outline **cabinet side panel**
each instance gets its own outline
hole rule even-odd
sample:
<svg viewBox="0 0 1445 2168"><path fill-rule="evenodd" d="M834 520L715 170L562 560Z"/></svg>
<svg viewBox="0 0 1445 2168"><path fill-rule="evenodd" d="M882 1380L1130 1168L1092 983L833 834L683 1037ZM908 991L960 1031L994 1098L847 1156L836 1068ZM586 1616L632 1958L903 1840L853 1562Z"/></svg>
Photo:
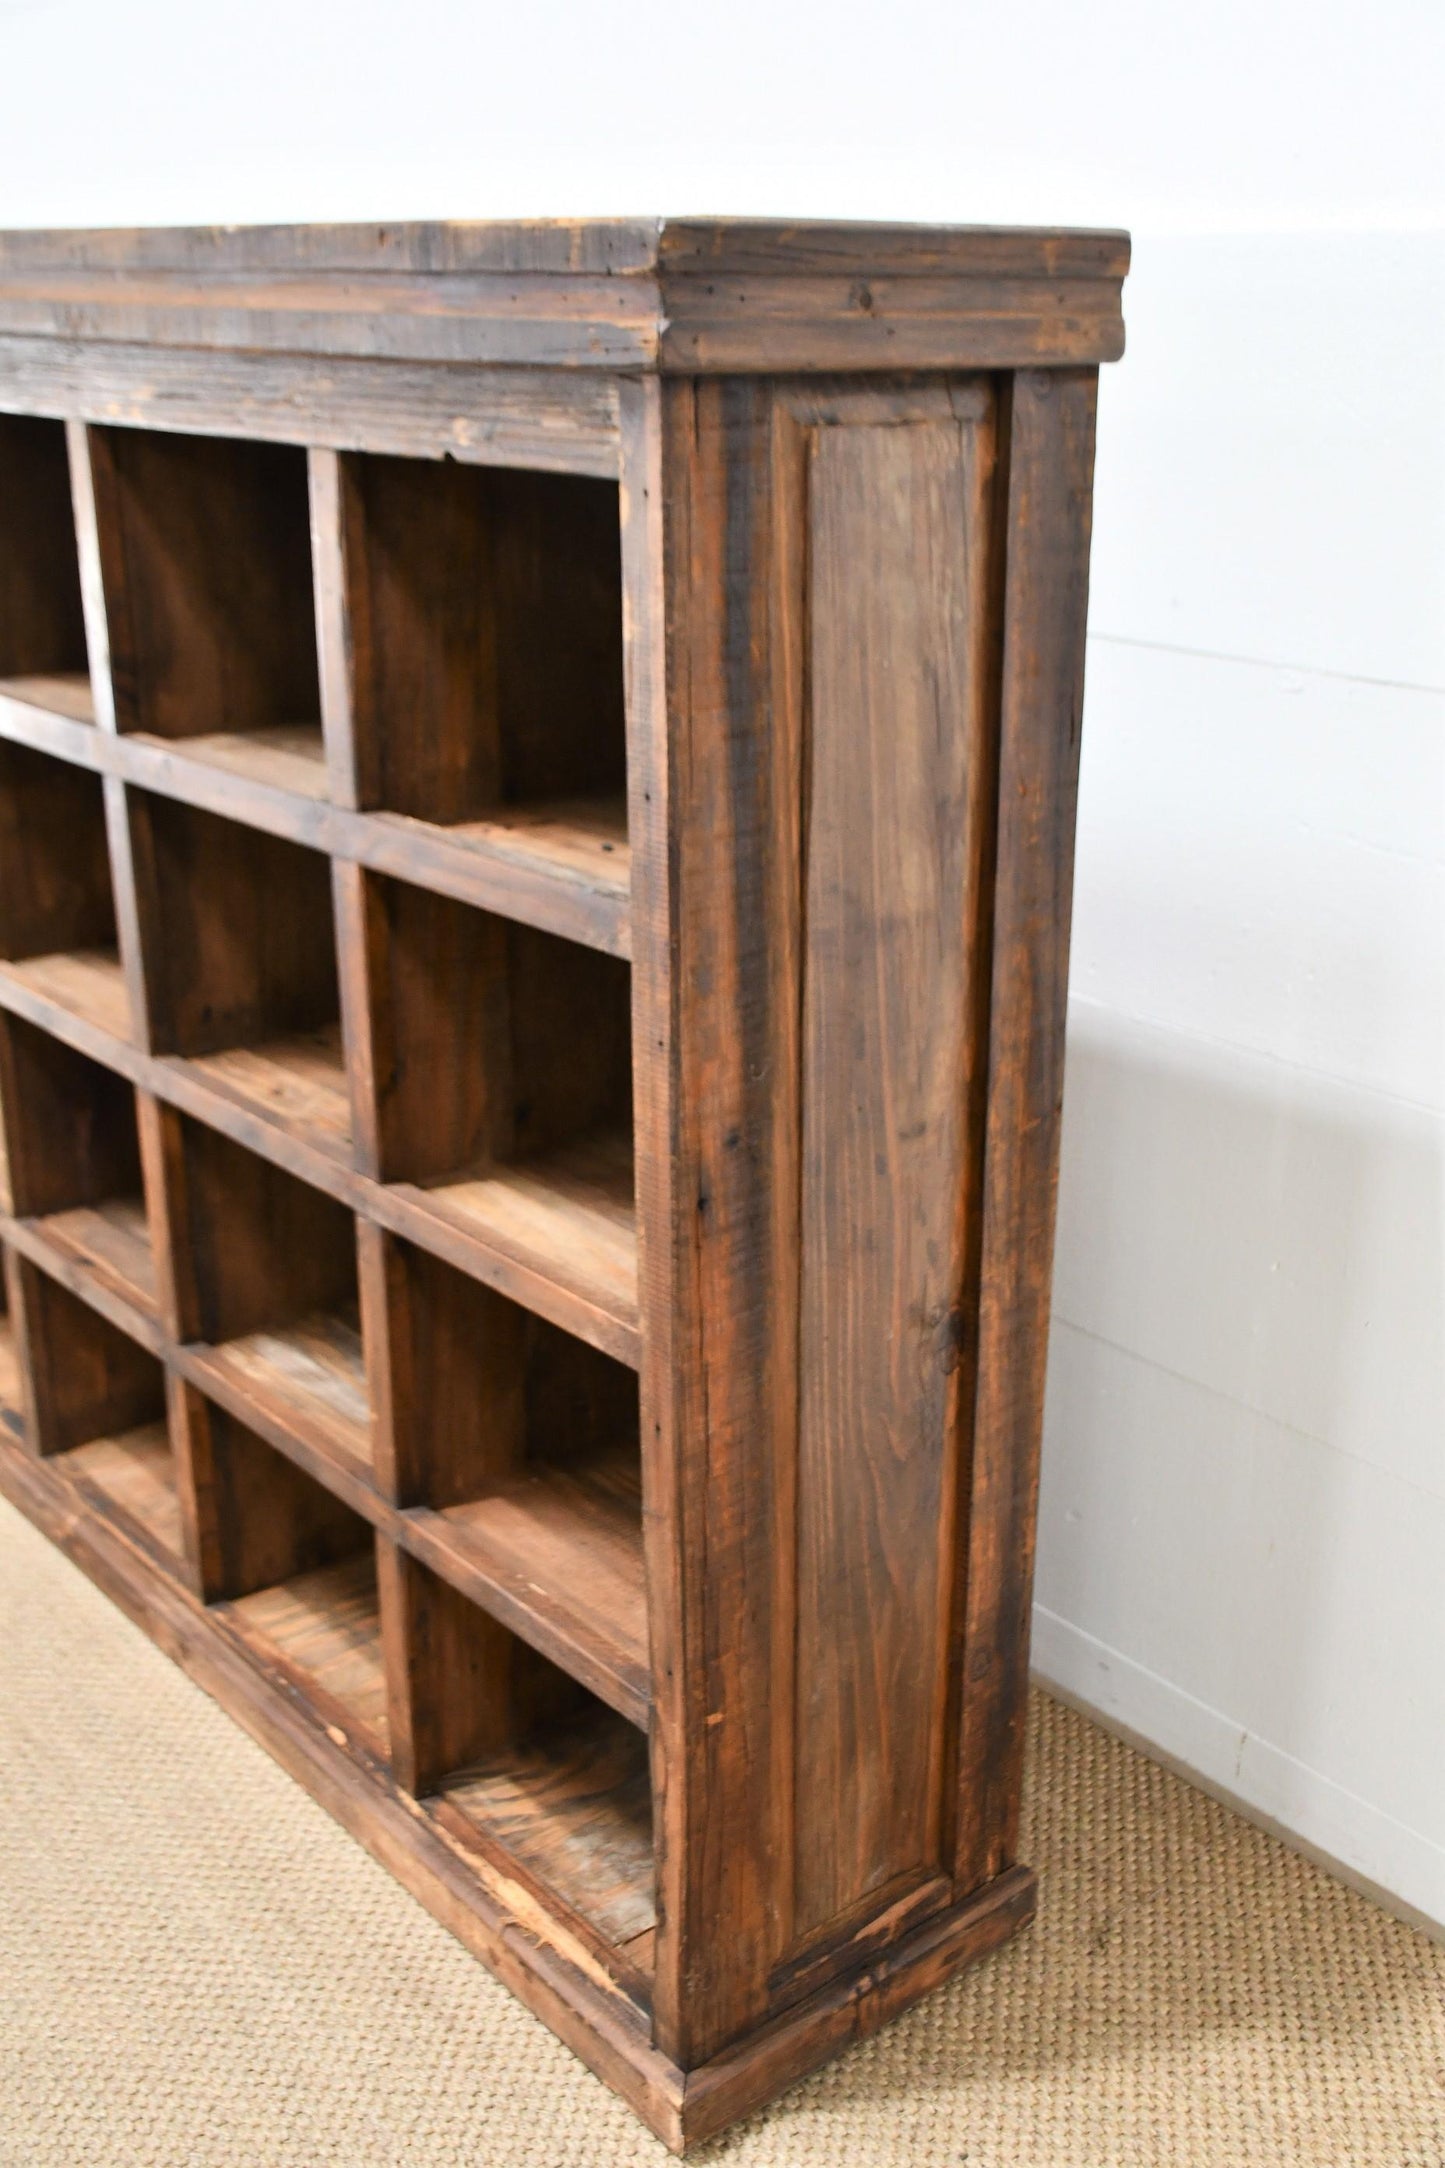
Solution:
<svg viewBox="0 0 1445 2168"><path fill-rule="evenodd" d="M956 1875L960 1893L999 1873L1016 1859L1027 1691L1029 1631L1062 1101L1075 815L1079 767L1097 379L1095 371L1020 372L1013 385L1011 408L997 850L976 1411L967 1519Z"/></svg>
<svg viewBox="0 0 1445 2168"><path fill-rule="evenodd" d="M795 1932L801 1939L910 1878L939 1872L949 1838L944 1771L960 1432L959 1378L970 1330L967 1219L972 1187L976 940L990 768L990 487L995 456L992 401L971 416L871 426L860 420L811 431L808 496L808 756L802 962L797 1538Z"/></svg>

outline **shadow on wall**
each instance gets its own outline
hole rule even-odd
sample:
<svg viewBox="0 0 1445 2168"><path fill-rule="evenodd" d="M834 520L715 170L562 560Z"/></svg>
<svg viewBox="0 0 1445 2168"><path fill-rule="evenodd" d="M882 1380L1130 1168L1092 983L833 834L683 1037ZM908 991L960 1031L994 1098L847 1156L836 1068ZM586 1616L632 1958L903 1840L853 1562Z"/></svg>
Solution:
<svg viewBox="0 0 1445 2168"><path fill-rule="evenodd" d="M1445 1846L1445 1791L1437 1743L1445 1737L1445 1694L1432 1653L1445 1644L1445 1435L1445 1170L1440 1123L1427 1111L1206 1040L1151 1028L1076 999L1071 1014L1038 1584L1039 1601L1064 1632L1090 1638L1141 1674L1111 1705L1160 1742L1323 1843L1309 1787L1320 1775L1436 1846ZM1245 1756L1252 1742L1266 1742L1276 1762L1261 1798ZM1176 1704L1166 1740L1146 1707L1154 1687ZM1231 1731L1238 1732L1237 1767L1216 1766ZM1191 1751L1189 1704L1200 1704L1198 1736ZM1352 1862L1386 1880L1381 1860Z"/></svg>

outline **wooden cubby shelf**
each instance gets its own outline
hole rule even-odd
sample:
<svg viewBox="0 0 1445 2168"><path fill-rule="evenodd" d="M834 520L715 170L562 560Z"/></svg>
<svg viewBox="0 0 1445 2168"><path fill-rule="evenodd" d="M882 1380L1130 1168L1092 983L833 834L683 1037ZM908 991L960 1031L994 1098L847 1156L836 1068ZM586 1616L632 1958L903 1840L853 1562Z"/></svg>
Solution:
<svg viewBox="0 0 1445 2168"><path fill-rule="evenodd" d="M1034 1526L1057 1157L1097 371L1122 351L1123 235L626 221L0 237L0 1486L676 2149L720 2131L1027 1923L1035 1879L1017 1857Z"/></svg>
<svg viewBox="0 0 1445 2168"><path fill-rule="evenodd" d="M63 420L0 412L0 703L60 716L74 722L94 724L94 712L88 669L80 572Z"/></svg>

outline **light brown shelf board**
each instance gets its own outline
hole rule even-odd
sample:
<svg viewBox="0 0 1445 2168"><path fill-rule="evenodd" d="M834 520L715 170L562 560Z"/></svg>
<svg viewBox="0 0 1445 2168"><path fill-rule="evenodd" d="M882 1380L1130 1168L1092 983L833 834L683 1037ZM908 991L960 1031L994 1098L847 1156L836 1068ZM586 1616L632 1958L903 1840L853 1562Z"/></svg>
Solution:
<svg viewBox="0 0 1445 2168"><path fill-rule="evenodd" d="M553 1891L614 1946L630 1944L656 1924L647 1747L639 1733L612 1712L594 1706L566 1725L557 1725L525 1747L511 1750L448 1780L442 1795L446 1805Z"/></svg>
<svg viewBox="0 0 1445 2168"><path fill-rule="evenodd" d="M352 1557L220 1606L245 1639L277 1654L286 1668L301 1675L323 1695L340 1705L354 1722L371 1735L383 1757L388 1749L386 1696L373 1556L370 1547Z"/></svg>
<svg viewBox="0 0 1445 2168"><path fill-rule="evenodd" d="M131 1040L131 1005L122 967L115 949L62 952L0 963L0 1002L89 1053L92 1045L65 1028L69 1019L128 1048Z"/></svg>
<svg viewBox="0 0 1445 2168"><path fill-rule="evenodd" d="M313 1439L327 1459L339 1459L364 1481L371 1480L371 1420L359 1326L356 1317L316 1314L283 1328L255 1332L235 1340L193 1351L208 1380L229 1386L228 1403L238 1409L250 1405L282 1425L290 1435Z"/></svg>
<svg viewBox="0 0 1445 2168"><path fill-rule="evenodd" d="M12 703L23 708L37 709L72 722L95 725L95 709L89 674L82 672L57 672L0 679L0 703Z"/></svg>
<svg viewBox="0 0 1445 2168"><path fill-rule="evenodd" d="M633 1724L646 1731L651 1702L638 1454L634 1446L581 1469L542 1467L482 1499L435 1512L423 1509L406 1513L408 1548Z"/></svg>
<svg viewBox="0 0 1445 2168"><path fill-rule="evenodd" d="M5 1437L14 1412L0 1403L0 1491L59 1547L478 1957L672 2148L707 2138L772 2097L783 2083L816 2066L1008 1940L1035 1909L1035 1876L1026 1868L1011 1868L959 1906L877 1956L864 1974L812 1994L760 2031L686 2075L651 2041L648 2011L635 1986L635 1961L646 1953L646 1935L625 1944L616 1970L599 1961L593 1944L577 1936L569 1904L548 1904L546 1876L509 1874L490 1815L499 1796L465 1779L466 1809L443 1801L417 1802L402 1792L376 1755L370 1730L337 1725L293 1687L290 1663L267 1637L250 1635L224 1605L208 1610L157 1566L120 1515L96 1510L80 1490ZM639 1839L621 1816L624 1859ZM619 1721L617 1735L640 1747L638 1735Z"/></svg>
<svg viewBox="0 0 1445 2168"><path fill-rule="evenodd" d="M568 1146L543 1158L425 1187L393 1186L421 1210L464 1232L472 1232L563 1282L591 1302L601 1301L617 1320L635 1320L637 1304L636 1219L631 1138L620 1134Z"/></svg>
<svg viewBox="0 0 1445 2168"><path fill-rule="evenodd" d="M362 1351L354 1317L320 1317L219 1345L173 1343L155 1312L117 1291L112 1279L51 1238L49 1221L19 1221L0 1213L0 1234L63 1285L257 1433L335 1496L555 1663L631 1724L647 1730L651 1690L642 1549L639 1463L635 1448L620 1448L577 1470L546 1465L484 1500L443 1511L395 1508L376 1488ZM8 1319L0 1319L0 1406L20 1407L19 1376ZM12 1432L24 1433L17 1413Z"/></svg>
<svg viewBox="0 0 1445 2168"><path fill-rule="evenodd" d="M351 1153L351 1105L343 1055L340 1025L336 1024L316 1031L196 1058L185 1065L194 1075L241 1108L290 1131L313 1150L349 1164Z"/></svg>
<svg viewBox="0 0 1445 2168"><path fill-rule="evenodd" d="M350 1167L341 1132L346 1087L326 1033L193 1060L148 1056L131 1042L124 978L114 954L97 950L0 964L0 1004L213 1128L634 1368L639 1360L635 1218L629 1140L620 1138L570 1148L542 1161L427 1190L408 1185L380 1185Z"/></svg>
<svg viewBox="0 0 1445 2168"><path fill-rule="evenodd" d="M86 680L0 680L0 736L159 795L362 865L610 954L630 956L631 863L624 802L616 797L499 807L488 817L445 828L385 810L360 811L331 803L318 729L302 725L165 740L143 733L113 733L94 728L92 717L71 712L90 697ZM38 687L68 708L31 697Z"/></svg>
<svg viewBox="0 0 1445 2168"><path fill-rule="evenodd" d="M325 801L328 795L327 771L320 724L299 723L239 732L213 732L168 741L143 732L128 734L126 744L151 752L157 766L163 760L184 780L188 764L213 769L238 781L295 797Z"/></svg>
<svg viewBox="0 0 1445 2168"><path fill-rule="evenodd" d="M69 1258L77 1269L112 1287L124 1300L152 1313L158 1304L155 1264L143 1200L125 1197L46 1216L36 1223L37 1229L60 1254Z"/></svg>
<svg viewBox="0 0 1445 2168"><path fill-rule="evenodd" d="M164 1570L179 1577L184 1569L184 1541L173 1454L165 1421L157 1421L113 1437L100 1437L53 1457L49 1466L83 1490L100 1493L111 1508L128 1519L141 1543Z"/></svg>

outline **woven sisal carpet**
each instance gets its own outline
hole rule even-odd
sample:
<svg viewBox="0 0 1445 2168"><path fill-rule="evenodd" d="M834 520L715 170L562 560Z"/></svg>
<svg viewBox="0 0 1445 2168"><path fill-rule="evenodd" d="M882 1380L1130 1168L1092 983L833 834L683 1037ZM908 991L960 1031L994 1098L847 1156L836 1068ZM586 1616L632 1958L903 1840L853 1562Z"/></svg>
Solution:
<svg viewBox="0 0 1445 2168"><path fill-rule="evenodd" d="M72 1568L0 1503L0 2162L32 2168L629 2168L670 2158L629 2113ZM1044 1870L1041 1919L1015 1946L803 2085L767 2114L691 2158L751 2168L1295 2168L1445 2168L1445 1953L1069 1711L1036 1698L1027 1856Z"/></svg>

